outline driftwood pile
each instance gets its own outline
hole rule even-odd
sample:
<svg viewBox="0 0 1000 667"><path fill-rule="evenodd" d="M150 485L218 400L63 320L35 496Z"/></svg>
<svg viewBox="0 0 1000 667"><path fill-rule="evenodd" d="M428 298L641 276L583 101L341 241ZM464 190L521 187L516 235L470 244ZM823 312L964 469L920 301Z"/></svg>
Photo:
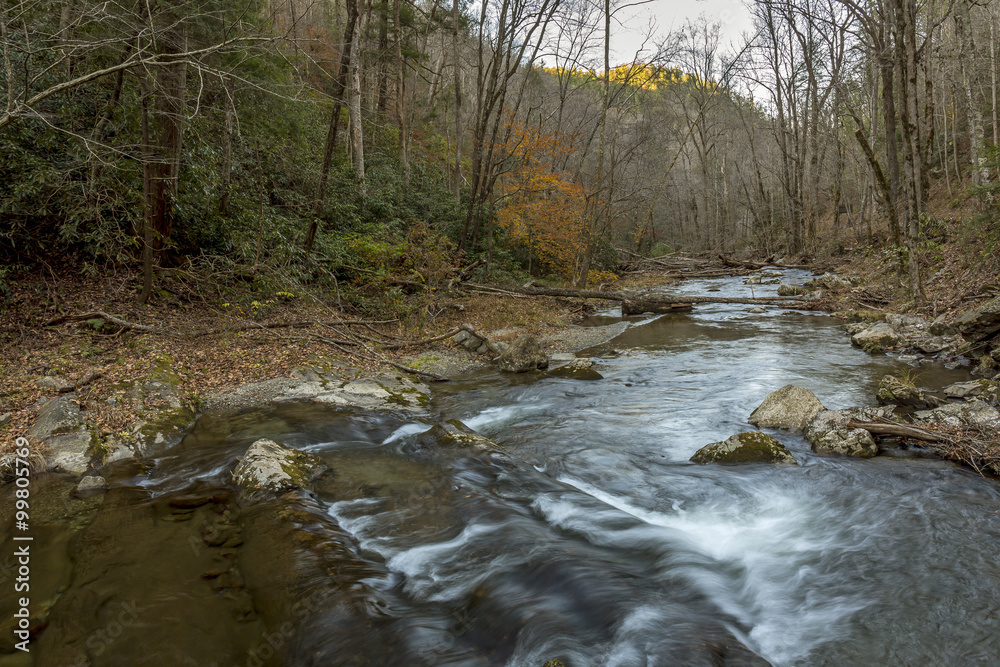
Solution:
<svg viewBox="0 0 1000 667"><path fill-rule="evenodd" d="M981 474L988 472L1000 475L1000 434L994 429L981 426L969 426L961 428L939 424L924 425L920 427L884 421L866 422L852 420L847 424L848 428L860 428L878 436L892 436L901 438L905 441L918 441L945 459L966 464Z"/></svg>

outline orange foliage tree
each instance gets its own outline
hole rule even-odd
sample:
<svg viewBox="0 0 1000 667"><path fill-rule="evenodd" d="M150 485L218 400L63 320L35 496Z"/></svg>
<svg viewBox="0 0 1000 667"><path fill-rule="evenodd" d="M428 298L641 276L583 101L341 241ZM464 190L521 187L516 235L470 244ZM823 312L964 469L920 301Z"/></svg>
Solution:
<svg viewBox="0 0 1000 667"><path fill-rule="evenodd" d="M555 165L568 154L573 152L573 137L562 133L547 133L516 120L510 120L509 138L502 148L507 158L507 168L498 182L498 221L515 243L519 243L529 251L529 273L535 255L546 268L561 276L571 279L585 249L585 222L586 194L581 186L556 169Z"/></svg>

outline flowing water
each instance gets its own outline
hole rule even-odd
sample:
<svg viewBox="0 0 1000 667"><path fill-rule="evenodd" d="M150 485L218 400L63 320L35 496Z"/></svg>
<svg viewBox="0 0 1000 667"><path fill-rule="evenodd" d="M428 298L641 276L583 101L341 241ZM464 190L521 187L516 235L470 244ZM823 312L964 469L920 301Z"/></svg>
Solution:
<svg viewBox="0 0 1000 667"><path fill-rule="evenodd" d="M689 313L650 318L584 355L596 358L603 380L513 377L488 372L437 387L427 415L371 415L294 404L233 417L204 417L180 446L150 467L122 472L100 507L82 504L66 510L76 523L53 528L43 567L53 579L51 620L38 634L35 664L350 665L521 665L538 667L555 658L567 665L1000 665L1000 494L998 484L952 464L924 458L862 460L814 455L801 435L773 430L800 465L700 466L687 461L698 448L749 428L745 419L768 392L790 383L812 389L829 409L870 404L882 373L907 371L930 389L968 378L968 369L935 362L913 366L852 348L841 324L826 316L772 308L755 314L748 305L704 305ZM310 500L235 510L223 489L236 456L258 437L269 437L323 456L336 470ZM504 452L435 447L419 434L441 419L458 419L492 439ZM727 279L686 283L673 291L751 297L751 287ZM24 656L8 655L0 664L32 664ZM754 296L773 295L774 287L754 286Z"/></svg>

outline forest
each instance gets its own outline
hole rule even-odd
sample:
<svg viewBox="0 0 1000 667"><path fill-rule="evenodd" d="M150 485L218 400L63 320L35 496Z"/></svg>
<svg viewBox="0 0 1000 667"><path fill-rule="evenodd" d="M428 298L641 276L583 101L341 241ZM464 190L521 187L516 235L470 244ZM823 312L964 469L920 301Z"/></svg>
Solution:
<svg viewBox="0 0 1000 667"><path fill-rule="evenodd" d="M313 285L360 302L379 294L432 285L473 261L494 282L530 276L583 286L614 277L627 253L657 256L676 251L810 257L863 250L887 259L915 303L924 300L923 275L952 207L964 225L975 224L977 249L994 247L998 132L996 3L934 0L756 0L749 5L754 27L739 45L722 44L722 25L706 16L666 33L651 33L628 62L612 62L610 44L627 5L619 0L491 0L477 4L423 0L160 1L151 3L26 0L6 3L0 13L4 81L0 89L0 290L28 271L68 270L86 276L134 273L138 301L151 300L162 276L213 276L250 285Z"/></svg>

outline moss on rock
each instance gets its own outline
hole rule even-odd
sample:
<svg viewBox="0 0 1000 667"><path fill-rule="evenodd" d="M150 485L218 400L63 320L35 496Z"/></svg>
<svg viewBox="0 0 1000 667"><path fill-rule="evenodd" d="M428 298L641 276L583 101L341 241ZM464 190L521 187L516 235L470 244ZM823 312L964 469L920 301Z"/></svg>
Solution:
<svg viewBox="0 0 1000 667"><path fill-rule="evenodd" d="M797 464L791 453L778 441L768 434L758 431L738 433L721 442L711 443L702 448L691 457L692 462L705 464L712 463L727 463L731 464L748 463L780 463Z"/></svg>

